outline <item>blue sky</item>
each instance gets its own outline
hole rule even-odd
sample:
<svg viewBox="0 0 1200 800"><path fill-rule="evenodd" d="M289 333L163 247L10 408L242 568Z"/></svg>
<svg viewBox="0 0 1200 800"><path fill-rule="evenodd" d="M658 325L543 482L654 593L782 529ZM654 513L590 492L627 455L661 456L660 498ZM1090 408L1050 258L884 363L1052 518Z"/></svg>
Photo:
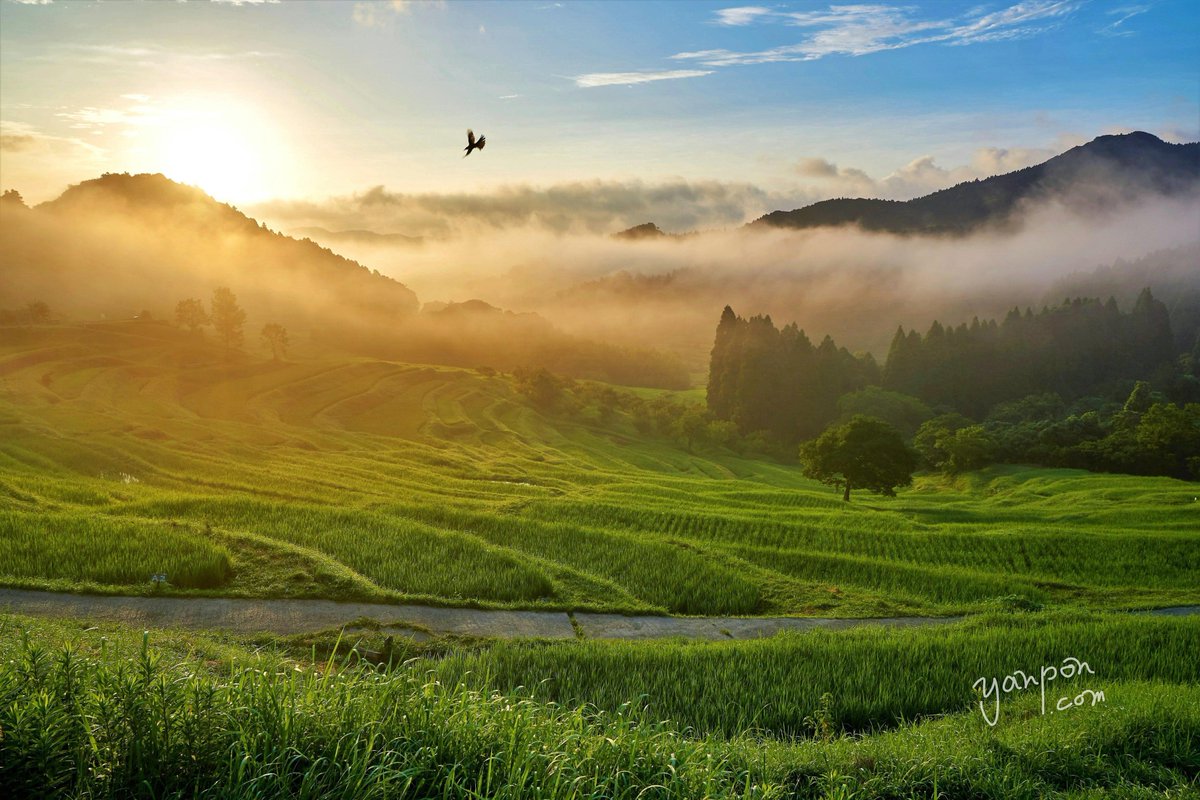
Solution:
<svg viewBox="0 0 1200 800"><path fill-rule="evenodd" d="M1143 128L1173 141L1200 140L1200 3L1190 0L1035 0L988 2L801 2L747 5L703 2L344 2L30 3L0 0L0 182L39 201L102 171L162 171L232 202L351 194L378 185L402 192L497 192L510 185L594 181L713 181L743 183L795 198L859 194L913 196L951 182L1024 166L1103 133ZM488 135L486 151L460 158L467 126Z"/></svg>

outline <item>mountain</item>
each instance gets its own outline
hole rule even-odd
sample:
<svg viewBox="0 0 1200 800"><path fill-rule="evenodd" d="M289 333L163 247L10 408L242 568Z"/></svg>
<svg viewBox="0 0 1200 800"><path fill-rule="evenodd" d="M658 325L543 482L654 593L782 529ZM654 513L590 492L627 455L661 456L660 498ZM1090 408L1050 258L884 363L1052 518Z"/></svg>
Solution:
<svg viewBox="0 0 1200 800"><path fill-rule="evenodd" d="M38 297L55 309L85 315L130 316L146 308L169 316L178 300L188 297L207 298L216 286L230 286L253 318L313 326L326 324L330 318L398 320L417 311L417 296L401 283L309 241L294 239L270 230L229 205L218 202L200 190L155 174L110 174L69 187L60 197L30 209L15 201L3 204L0 246L6 279L0 287L0 307Z"/></svg>
<svg viewBox="0 0 1200 800"><path fill-rule="evenodd" d="M905 234L964 234L981 227L1009 224L1025 203L1053 199L1087 212L1112 208L1142 194L1174 195L1200 188L1200 143L1169 144L1144 131L1129 134L1102 136L1040 164L1019 171L964 183L910 201L871 199L832 199L791 211L775 211L749 223L750 227L805 228L856 225L866 230Z"/></svg>
<svg viewBox="0 0 1200 800"><path fill-rule="evenodd" d="M616 233L612 234L612 238L616 239L635 240L639 240L653 238L661 238L668 235L652 222L647 222Z"/></svg>

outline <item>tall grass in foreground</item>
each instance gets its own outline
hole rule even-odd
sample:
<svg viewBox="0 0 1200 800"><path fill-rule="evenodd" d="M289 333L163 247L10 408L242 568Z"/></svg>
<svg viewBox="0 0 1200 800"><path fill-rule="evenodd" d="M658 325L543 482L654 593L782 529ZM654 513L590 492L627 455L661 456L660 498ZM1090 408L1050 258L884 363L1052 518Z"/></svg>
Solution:
<svg viewBox="0 0 1200 800"><path fill-rule="evenodd" d="M558 798L715 797L732 792L745 797L776 797L770 787L753 785L748 767L733 754L625 713L604 714L539 705L531 699L444 686L421 675L337 669L334 665L295 667L279 662L217 678L194 670L194 664L167 665L147 644L133 662L103 663L81 657L69 647L53 650L27 642L0 667L0 783L12 798L59 796L119 797L322 798Z"/></svg>
<svg viewBox="0 0 1200 800"><path fill-rule="evenodd" d="M214 675L192 658L170 664L144 637L131 656L102 650L87 656L77 644L49 645L44 636L15 637L10 622L0 621L0 639L9 643L0 669L0 785L6 797L415 798L842 798L970 797L1021 800L1064 797L1085 790L1116 797L1183 796L1200 769L1200 687L1106 682L1114 702L1075 715L1040 718L1014 712L996 728L988 728L974 714L956 715L865 738L786 744L740 737L726 741L691 737L628 706L607 712L548 704L518 692L479 691L443 683L412 669L389 672L250 657Z"/></svg>
<svg viewBox="0 0 1200 800"><path fill-rule="evenodd" d="M1200 618L1017 614L986 616L953 626L915 629L866 628L852 631L781 634L764 640L711 643L679 641L530 643L505 641L479 653L458 653L430 665L447 686L460 682L507 691L525 686L542 699L570 705L585 703L612 711L633 700L646 706L650 714L701 734L737 735L753 728L777 737L804 736L812 731L811 719L820 711L836 729L859 730L891 726L916 716L962 711L979 699L971 685L978 677L1003 677L1018 669L1035 674L1042 665L1057 665L1070 655L1089 663L1096 680L1151 680L1200 684ZM1046 694L1050 703L1072 689L1087 688L1089 677L1052 683ZM822 709L822 694L832 698Z"/></svg>

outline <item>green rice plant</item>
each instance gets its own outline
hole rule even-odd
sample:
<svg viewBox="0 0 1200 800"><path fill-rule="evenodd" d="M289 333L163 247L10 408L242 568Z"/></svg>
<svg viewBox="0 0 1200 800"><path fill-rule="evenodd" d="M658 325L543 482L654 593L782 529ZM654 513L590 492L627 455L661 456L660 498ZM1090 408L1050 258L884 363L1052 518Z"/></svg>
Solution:
<svg viewBox="0 0 1200 800"><path fill-rule="evenodd" d="M503 514L470 514L439 508L407 506L396 510L403 514L417 517L439 527L469 531L495 544L563 563L611 581L651 605L674 613L697 614L749 614L760 608L761 598L757 588L717 559L707 559L693 549L658 541L599 530L511 517Z"/></svg>
<svg viewBox="0 0 1200 800"><path fill-rule="evenodd" d="M329 555L386 588L408 593L463 598L529 601L551 596L554 587L544 574L500 548L490 546L471 535L432 528L418 522L357 510L348 510L298 503L273 503L250 497L202 498L179 496L169 499L162 498L134 506L137 514L171 519L182 518L284 540Z"/></svg>
<svg viewBox="0 0 1200 800"><path fill-rule="evenodd" d="M172 635L152 636L117 627L83 630L80 626L0 616L0 731L0 782L7 797L118 798L136 796L218 798L572 798L849 798L974 797L1001 800L1065 799L1083 796L1190 796L1200 761L1200 689L1192 679L1174 683L1165 674L1153 681L1107 679L1098 684L1110 701L1064 714L1040 715L1035 695L1013 698L1009 714L991 728L973 710L903 723L888 730L850 737L833 731L819 740L785 741L758 733L716 738L685 730L630 702L609 710L548 702L528 690L501 691L449 683L417 664L387 672L334 661L290 661L260 648L253 652L224 645L225 662L214 665ZM1065 620L1034 627L1043 635L1062 635L1055 645L1079 644ZM1019 631L1030 623L1015 617L980 628ZM201 634L190 645L206 650L214 646ZM840 698L832 692L827 713L836 715Z"/></svg>
<svg viewBox="0 0 1200 800"><path fill-rule="evenodd" d="M0 511L0 576L11 579L43 578L126 586L149 583L153 574L165 574L172 585L184 588L204 589L222 586L232 575L231 555L228 549L211 541L190 527L143 521L118 521L75 513L29 513Z"/></svg>
<svg viewBox="0 0 1200 800"><path fill-rule="evenodd" d="M703 734L733 735L755 728L777 737L807 736L812 727L806 720L821 714L848 731L895 725L918 716L963 711L980 699L972 685L979 677L1004 676L1018 669L1029 673L1073 655L1088 662L1100 680L1160 680L1175 683L1200 683L1200 665L1194 653L1200 638L1200 619L1113 616L1089 618L1020 614L979 618L967 624L915 629L865 628L841 632L816 631L741 642L576 642L556 644L500 643L482 652L453 655L431 665L443 684L465 683L508 691L525 686L544 699L567 705L586 703L609 711L635 699L652 715Z"/></svg>

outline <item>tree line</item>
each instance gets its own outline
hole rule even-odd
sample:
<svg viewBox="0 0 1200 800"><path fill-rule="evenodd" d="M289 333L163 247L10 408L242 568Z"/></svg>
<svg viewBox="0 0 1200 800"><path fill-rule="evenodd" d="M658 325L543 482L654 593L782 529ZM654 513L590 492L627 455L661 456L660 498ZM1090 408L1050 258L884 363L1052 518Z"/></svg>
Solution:
<svg viewBox="0 0 1200 800"><path fill-rule="evenodd" d="M1146 288L1141 292L1131 312L1121 313L1114 298L1102 303L1097 299L1074 298L1039 311L1012 309L1001 323L977 320L951 328L934 321L925 335L899 328L893 338L883 373L882 387L916 397L931 405L947 407L977 418L997 404L1037 393L1053 392L1070 400L1127 385L1138 378L1169 379L1177 355L1167 307Z"/></svg>
<svg viewBox="0 0 1200 800"><path fill-rule="evenodd" d="M1037 312L1014 309L1002 321L988 320L948 327L935 320L925 334L898 329L882 369L870 355L853 355L826 336L816 347L794 323L778 330L768 316L741 318L726 306L718 325L710 362L707 407L712 419L731 422L743 437L759 431L793 451L803 441L810 461L818 455L814 440L822 431L860 415L885 421L914 446L919 466L950 471L972 469L994 462L1018 462L1200 479L1200 336L1188 352L1178 352L1168 310L1147 287L1127 314L1112 300L1075 298Z"/></svg>

